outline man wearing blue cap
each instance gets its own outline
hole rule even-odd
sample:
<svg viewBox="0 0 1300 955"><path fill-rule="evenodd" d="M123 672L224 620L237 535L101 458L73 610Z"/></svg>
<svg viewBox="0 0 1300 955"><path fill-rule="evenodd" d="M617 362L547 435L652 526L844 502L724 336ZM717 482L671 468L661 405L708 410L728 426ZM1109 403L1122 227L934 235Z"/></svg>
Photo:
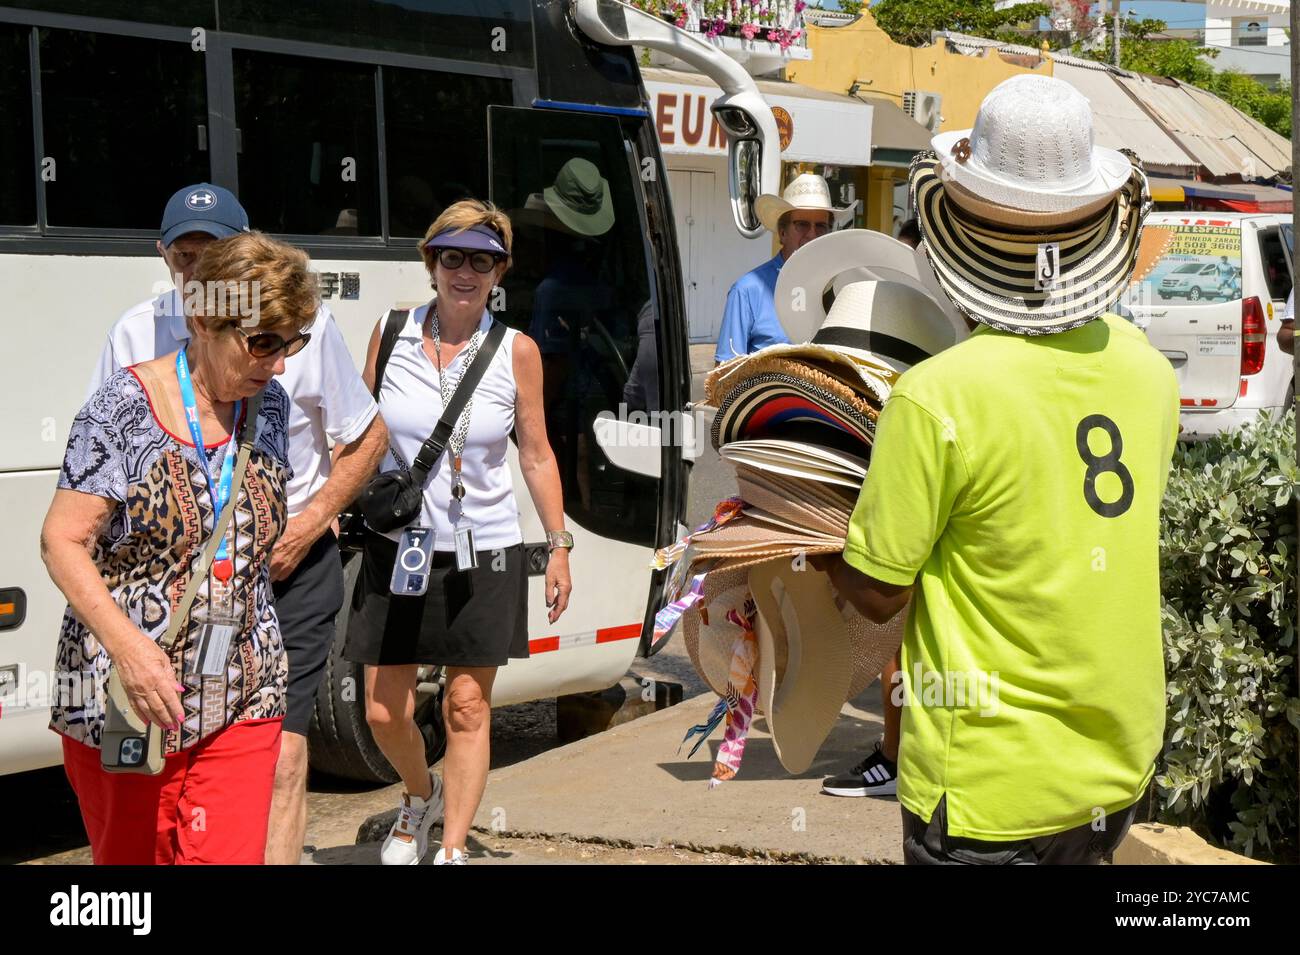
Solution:
<svg viewBox="0 0 1300 955"><path fill-rule="evenodd" d="M272 552L271 569L276 609L289 662L288 700L268 830L266 860L270 865L299 862L306 828L307 735L317 690L333 642L335 617L344 600L342 568L333 525L337 514L352 501L387 449L388 431L328 308L320 305L305 349L288 359L279 381L292 400L288 428L290 464L294 473L287 487L289 522ZM176 287L127 310L112 327L91 384L92 393L119 369L177 351L189 341L182 296L206 245L250 229L245 209L231 192L208 182L179 189L166 204L157 248ZM328 442L336 446L333 462Z"/></svg>

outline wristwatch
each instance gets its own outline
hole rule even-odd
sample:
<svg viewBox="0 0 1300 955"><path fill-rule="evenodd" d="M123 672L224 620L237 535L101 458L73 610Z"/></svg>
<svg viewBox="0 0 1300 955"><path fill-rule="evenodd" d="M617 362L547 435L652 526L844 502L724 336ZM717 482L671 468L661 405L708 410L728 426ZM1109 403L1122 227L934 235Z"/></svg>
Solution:
<svg viewBox="0 0 1300 955"><path fill-rule="evenodd" d="M547 539L548 551L551 551L557 548L564 548L571 551L574 546L574 539L572 534L567 531L548 531L546 535Z"/></svg>

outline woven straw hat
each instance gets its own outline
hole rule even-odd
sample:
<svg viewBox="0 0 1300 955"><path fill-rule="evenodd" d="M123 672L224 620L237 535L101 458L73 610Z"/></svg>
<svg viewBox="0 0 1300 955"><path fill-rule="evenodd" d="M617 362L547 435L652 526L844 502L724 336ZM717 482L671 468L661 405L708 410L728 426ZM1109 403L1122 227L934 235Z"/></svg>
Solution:
<svg viewBox="0 0 1300 955"><path fill-rule="evenodd" d="M776 233L780 219L785 213L797 210L826 211L830 213L832 220L842 211L833 207L828 184L822 176L810 173L804 173L793 179L780 196L772 194L761 194L755 202L755 211L764 227L771 232Z"/></svg>
<svg viewBox="0 0 1300 955"><path fill-rule="evenodd" d="M1095 145L1091 107L1087 99L1070 84L1053 77L1020 74L999 84L982 101L973 128L943 132L932 138L931 145L942 164L942 177L995 206L1044 213L1080 212L1093 203L1113 195L1130 178L1131 162L1119 151Z"/></svg>
<svg viewBox="0 0 1300 955"><path fill-rule="evenodd" d="M837 608L827 576L808 567L796 571L789 561L776 560L749 568L750 591L757 608L756 633L759 643L758 679L759 707L765 714L779 760L789 773L801 773L808 768L838 718L842 705L876 679L902 642L903 613L883 627L872 624L850 607ZM779 671L776 664L783 656L785 666Z"/></svg>

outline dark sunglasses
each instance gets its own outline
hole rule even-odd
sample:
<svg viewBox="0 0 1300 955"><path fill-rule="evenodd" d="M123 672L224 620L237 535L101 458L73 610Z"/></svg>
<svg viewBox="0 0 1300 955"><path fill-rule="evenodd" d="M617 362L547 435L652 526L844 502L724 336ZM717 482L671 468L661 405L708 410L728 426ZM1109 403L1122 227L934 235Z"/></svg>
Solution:
<svg viewBox="0 0 1300 955"><path fill-rule="evenodd" d="M247 350L254 358L268 358L283 350L286 358L301 352L311 339L310 333L302 333L288 340L277 334L266 332L250 334L238 326L234 326L244 339Z"/></svg>
<svg viewBox="0 0 1300 955"><path fill-rule="evenodd" d="M468 253L464 250L453 248L443 248L438 251L437 258L439 263L448 270L454 270L460 268L468 255L471 266L474 271L483 274L490 273L500 261L500 257L492 253L484 251L473 251Z"/></svg>

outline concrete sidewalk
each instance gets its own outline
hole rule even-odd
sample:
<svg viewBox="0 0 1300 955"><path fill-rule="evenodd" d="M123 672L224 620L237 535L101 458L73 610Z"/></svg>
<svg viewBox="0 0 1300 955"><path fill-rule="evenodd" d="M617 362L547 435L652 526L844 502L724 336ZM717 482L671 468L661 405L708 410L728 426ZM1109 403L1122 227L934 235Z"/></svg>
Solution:
<svg viewBox="0 0 1300 955"><path fill-rule="evenodd" d="M879 688L874 685L845 707L837 724L812 767L801 776L791 777L780 765L761 716L749 734L740 776L716 789L708 789L713 757L722 736L720 731L690 760L676 750L688 727L704 720L716 698L709 694L491 773L475 827L478 831L519 836L555 836L629 846L674 846L783 860L901 863L901 814L895 799L837 798L819 794L821 777L846 769L859 760L880 732Z"/></svg>

